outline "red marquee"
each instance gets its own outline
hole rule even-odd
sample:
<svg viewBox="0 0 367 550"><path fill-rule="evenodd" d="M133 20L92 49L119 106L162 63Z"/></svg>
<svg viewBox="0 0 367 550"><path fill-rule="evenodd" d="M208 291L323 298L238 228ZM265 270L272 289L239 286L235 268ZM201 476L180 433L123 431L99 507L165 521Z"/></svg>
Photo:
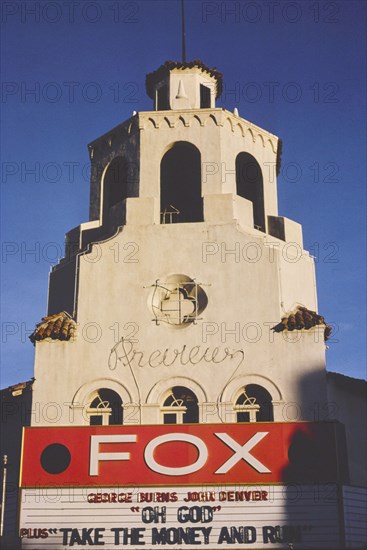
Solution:
<svg viewBox="0 0 367 550"><path fill-rule="evenodd" d="M82 427L56 427L24 428L21 481L21 487L132 486L149 485L258 484L297 482L335 482L340 480L337 464L337 423L299 423L202 424L198 425L137 425Z"/></svg>

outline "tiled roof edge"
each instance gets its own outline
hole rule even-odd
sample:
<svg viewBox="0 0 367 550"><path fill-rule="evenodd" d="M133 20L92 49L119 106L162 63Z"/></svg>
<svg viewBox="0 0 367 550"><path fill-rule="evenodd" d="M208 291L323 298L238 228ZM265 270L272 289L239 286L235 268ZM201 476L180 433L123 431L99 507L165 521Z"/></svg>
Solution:
<svg viewBox="0 0 367 550"><path fill-rule="evenodd" d="M324 333L324 340L326 341L329 337L332 331L331 326L326 323L324 317L307 308L299 305L296 310L286 315L282 318L281 322L271 328L276 332L299 330L308 330L316 326L323 325L325 326Z"/></svg>
<svg viewBox="0 0 367 550"><path fill-rule="evenodd" d="M43 317L40 323L38 323L34 331L29 338L34 345L36 341L41 341L47 338L50 338L55 340L68 341L75 337L76 329L76 321L66 312L65 311L49 316Z"/></svg>

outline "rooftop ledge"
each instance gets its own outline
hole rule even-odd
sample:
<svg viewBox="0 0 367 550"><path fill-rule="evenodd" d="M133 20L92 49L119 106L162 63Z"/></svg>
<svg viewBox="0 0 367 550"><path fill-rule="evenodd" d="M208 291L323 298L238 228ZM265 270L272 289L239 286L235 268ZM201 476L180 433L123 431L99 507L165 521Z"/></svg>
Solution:
<svg viewBox="0 0 367 550"><path fill-rule="evenodd" d="M180 110L152 111L140 111L128 119L119 124L107 132L89 143L87 147L92 148L97 144L112 137L119 131L124 129L126 132L135 120L139 129L143 129L140 121L148 120L149 118L155 120L167 118L169 120L178 120L183 115L190 115L211 114L218 119L218 125L222 126L224 122L223 117L229 118L233 124L245 124L247 129L250 129L253 133L260 134L267 137L268 139L277 141L280 139L276 135L271 133L266 130L224 108L203 108L199 109L184 109Z"/></svg>

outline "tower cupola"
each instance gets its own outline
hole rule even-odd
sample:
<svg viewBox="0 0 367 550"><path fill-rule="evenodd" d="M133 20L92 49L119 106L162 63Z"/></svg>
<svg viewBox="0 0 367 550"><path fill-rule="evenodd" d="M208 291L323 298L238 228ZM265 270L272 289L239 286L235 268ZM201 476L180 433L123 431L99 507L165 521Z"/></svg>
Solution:
<svg viewBox="0 0 367 550"><path fill-rule="evenodd" d="M215 69L211 69L199 60L195 60L191 62L183 62L167 61L155 71L146 75L146 86L147 94L154 100L154 110L158 111L165 110L177 110L194 109L215 108L215 100L222 94L222 74Z"/></svg>

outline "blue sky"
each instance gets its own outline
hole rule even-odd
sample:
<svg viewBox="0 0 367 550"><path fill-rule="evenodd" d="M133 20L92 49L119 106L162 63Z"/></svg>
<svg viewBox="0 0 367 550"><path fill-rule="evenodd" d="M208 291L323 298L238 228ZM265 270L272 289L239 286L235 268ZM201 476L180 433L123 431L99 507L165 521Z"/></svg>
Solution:
<svg viewBox="0 0 367 550"><path fill-rule="evenodd" d="M161 1L18 1L2 1L2 127L1 131L2 165L2 357L1 388L28 379L33 375L33 347L27 336L46 312L48 272L62 252L65 231L88 219L89 192L87 144L138 111L151 109L151 101L145 94L144 77L167 59L180 60L180 4L177 0ZM217 105L232 110L236 105L242 117L283 138L283 169L278 179L279 213L303 224L305 249L316 256L319 310L336 329L327 353L327 369L360 378L365 378L365 217L366 170L365 165L366 96L365 35L366 3L361 1L260 1L244 2L187 0L187 59L201 58L207 65L217 67L224 75L224 92Z"/></svg>

